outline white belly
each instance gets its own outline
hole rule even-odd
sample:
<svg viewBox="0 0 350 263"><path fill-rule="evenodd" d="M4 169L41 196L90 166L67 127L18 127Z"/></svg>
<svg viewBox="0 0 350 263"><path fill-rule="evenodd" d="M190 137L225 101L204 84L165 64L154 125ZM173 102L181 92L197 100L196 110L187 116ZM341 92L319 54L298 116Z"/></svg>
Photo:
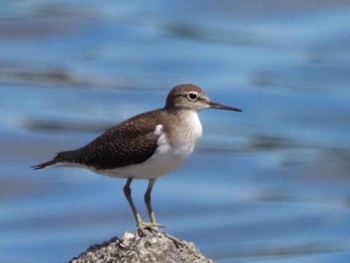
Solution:
<svg viewBox="0 0 350 263"><path fill-rule="evenodd" d="M190 154L186 155L176 155L170 151L166 153L161 153L157 152L150 158L144 162L138 164L112 169L96 169L92 167L80 164L63 162L64 163L57 163L51 167L68 167L85 168L90 170L96 173L117 178L127 178L131 177L139 179L150 179L165 175L177 169L186 159Z"/></svg>
<svg viewBox="0 0 350 263"><path fill-rule="evenodd" d="M151 158L142 163L109 170L98 170L92 169L94 172L113 177L120 178L125 178L132 177L140 179L147 179L156 178L160 176L165 175L175 170L185 161L187 156L183 155L175 155L170 152L166 153L158 153L156 152Z"/></svg>

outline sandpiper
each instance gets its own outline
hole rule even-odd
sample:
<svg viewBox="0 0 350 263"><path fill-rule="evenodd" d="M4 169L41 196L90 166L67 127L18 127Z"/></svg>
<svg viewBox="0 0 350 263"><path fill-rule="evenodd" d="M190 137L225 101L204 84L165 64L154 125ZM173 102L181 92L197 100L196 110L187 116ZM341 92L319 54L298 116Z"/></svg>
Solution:
<svg viewBox="0 0 350 263"><path fill-rule="evenodd" d="M167 96L166 103L163 108L137 115L107 130L101 135L83 147L74 150L59 152L52 160L32 167L35 170L53 166L74 167L81 167L89 169L97 173L117 178L128 178L123 189L139 229L148 228L157 229L158 225L151 204L151 192L157 178L167 174L179 167L193 151L195 146L202 134L202 126L198 116L199 111L207 108L211 108L241 112L238 108L228 106L211 101L202 89L192 84L185 84L174 87ZM150 182L144 195L144 199L150 220L150 223L143 222L132 199L130 185L134 179L146 179Z"/></svg>

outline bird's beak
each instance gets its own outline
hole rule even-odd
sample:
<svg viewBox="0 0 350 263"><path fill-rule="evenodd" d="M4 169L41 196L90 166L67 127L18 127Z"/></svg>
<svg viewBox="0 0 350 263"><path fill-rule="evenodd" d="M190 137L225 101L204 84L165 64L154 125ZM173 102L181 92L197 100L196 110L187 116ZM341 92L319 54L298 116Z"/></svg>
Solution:
<svg viewBox="0 0 350 263"><path fill-rule="evenodd" d="M210 101L208 103L209 108L212 108L224 110L234 111L241 112L242 110L238 108L233 107L224 105L222 104Z"/></svg>

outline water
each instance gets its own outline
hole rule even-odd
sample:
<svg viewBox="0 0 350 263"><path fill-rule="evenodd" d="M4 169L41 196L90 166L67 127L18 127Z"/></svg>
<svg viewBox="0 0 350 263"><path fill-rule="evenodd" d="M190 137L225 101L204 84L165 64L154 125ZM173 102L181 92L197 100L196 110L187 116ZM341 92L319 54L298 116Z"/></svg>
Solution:
<svg viewBox="0 0 350 263"><path fill-rule="evenodd" d="M219 262L348 262L350 251L349 197L350 123L349 83L350 51L350 1L344 1L252 1L160 1L132 3L120 1L3 1L0 11L0 144L0 194L1 198L0 231L0 262L64 262L83 251L90 245L134 229L133 217L121 190L125 181L99 176L81 169L56 169L32 171L30 166L50 159L55 152L81 146L109 127L135 114L163 106L165 97L170 88L179 83L195 83L203 87L212 100L242 108L242 113L208 110L200 113L204 128L204 135L193 156L181 169L157 181L153 193L154 207L159 221L166 225L167 232L195 243L205 255ZM147 184L142 181L133 183L134 199L145 218L142 196Z"/></svg>

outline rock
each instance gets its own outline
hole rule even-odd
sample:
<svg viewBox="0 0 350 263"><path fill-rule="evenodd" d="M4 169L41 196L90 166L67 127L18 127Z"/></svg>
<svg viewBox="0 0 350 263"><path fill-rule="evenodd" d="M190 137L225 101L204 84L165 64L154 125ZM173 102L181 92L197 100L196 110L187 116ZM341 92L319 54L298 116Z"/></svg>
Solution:
<svg viewBox="0 0 350 263"><path fill-rule="evenodd" d="M166 233L147 230L138 230L137 232L131 233L126 232L121 239L114 237L109 241L102 244L90 246L87 251L80 254L77 258L73 258L69 263L138 263L144 262L153 263L157 262L166 263L209 263L213 261L204 257L193 243L175 238Z"/></svg>

